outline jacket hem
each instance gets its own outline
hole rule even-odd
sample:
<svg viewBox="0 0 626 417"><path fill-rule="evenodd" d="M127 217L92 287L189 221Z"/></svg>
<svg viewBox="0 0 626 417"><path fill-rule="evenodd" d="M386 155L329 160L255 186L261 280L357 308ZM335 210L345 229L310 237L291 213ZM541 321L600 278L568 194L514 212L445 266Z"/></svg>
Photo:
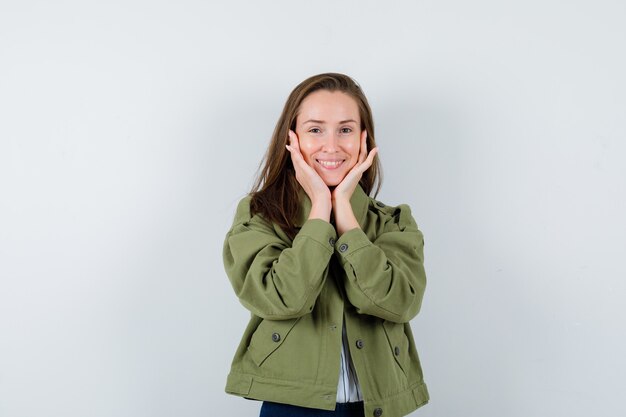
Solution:
<svg viewBox="0 0 626 417"><path fill-rule="evenodd" d="M267 401L290 404L297 406L327 410L334 410L336 406L336 387L316 385L295 381L261 377L254 375L231 372L228 377L225 391L229 394L260 401ZM388 417L401 417L428 403L429 396L426 384L421 382L392 395L380 398L364 398L366 415L371 415L376 408L382 408Z"/></svg>
<svg viewBox="0 0 626 417"><path fill-rule="evenodd" d="M228 376L227 383L225 391L230 394L244 397L250 399L290 404L303 407L315 408L327 410L334 410L336 405L336 387L332 387L302 383L303 382L282 380L273 378L267 378L245 374L231 372Z"/></svg>

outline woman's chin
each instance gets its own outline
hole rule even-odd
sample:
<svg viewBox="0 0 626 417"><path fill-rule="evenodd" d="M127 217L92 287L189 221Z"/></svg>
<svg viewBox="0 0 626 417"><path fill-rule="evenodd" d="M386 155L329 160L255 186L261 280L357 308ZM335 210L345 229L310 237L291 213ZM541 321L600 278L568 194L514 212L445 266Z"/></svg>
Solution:
<svg viewBox="0 0 626 417"><path fill-rule="evenodd" d="M329 188L333 188L342 182L341 181L345 178L345 174L344 176L338 177L323 177L323 179L325 183Z"/></svg>

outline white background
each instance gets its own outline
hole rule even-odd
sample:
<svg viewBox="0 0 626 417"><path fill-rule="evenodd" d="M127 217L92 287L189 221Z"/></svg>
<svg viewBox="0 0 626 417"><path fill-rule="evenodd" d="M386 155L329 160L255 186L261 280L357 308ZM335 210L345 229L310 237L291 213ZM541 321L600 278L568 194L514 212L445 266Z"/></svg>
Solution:
<svg viewBox="0 0 626 417"><path fill-rule="evenodd" d="M86 417L256 416L260 403L224 394L224 384L232 357L249 315L237 300L222 268L221 247L237 201L248 191L288 92L305 77L325 71L347 72L363 86L373 108L385 178L379 199L389 204L409 203L424 235L428 285L422 311L412 323L432 402L411 415L435 417L623 416L626 367L626 243L626 58L626 5L622 0L430 1L48 1L1 1L0 6L0 417Z"/></svg>

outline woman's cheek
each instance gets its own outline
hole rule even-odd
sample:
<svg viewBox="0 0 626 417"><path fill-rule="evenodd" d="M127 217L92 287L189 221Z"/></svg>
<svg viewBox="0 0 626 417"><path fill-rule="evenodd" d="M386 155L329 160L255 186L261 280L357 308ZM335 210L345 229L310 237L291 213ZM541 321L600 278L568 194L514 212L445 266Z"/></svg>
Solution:
<svg viewBox="0 0 626 417"><path fill-rule="evenodd" d="M359 153L360 141L359 143L358 137L357 139L349 141L346 145L345 150L351 157L351 162L350 167L354 166L358 161Z"/></svg>
<svg viewBox="0 0 626 417"><path fill-rule="evenodd" d="M312 141L305 139L301 141L301 149L309 154L311 153L312 149Z"/></svg>
<svg viewBox="0 0 626 417"><path fill-rule="evenodd" d="M303 138L300 142L300 149L302 154L304 158L307 163L308 164L312 166L312 161L311 156L314 150L312 141L304 139Z"/></svg>

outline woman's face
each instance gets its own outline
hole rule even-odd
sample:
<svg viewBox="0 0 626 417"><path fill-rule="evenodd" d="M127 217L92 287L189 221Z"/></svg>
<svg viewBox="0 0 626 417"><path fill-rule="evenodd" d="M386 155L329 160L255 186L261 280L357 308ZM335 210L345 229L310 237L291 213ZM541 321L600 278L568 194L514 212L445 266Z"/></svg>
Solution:
<svg viewBox="0 0 626 417"><path fill-rule="evenodd" d="M302 101L296 120L296 133L298 137L300 149L305 161L316 171L328 186L335 186L339 184L358 160L361 138L366 132L360 129L361 124L358 106L355 100L345 93L338 91L319 90L310 94Z"/></svg>

